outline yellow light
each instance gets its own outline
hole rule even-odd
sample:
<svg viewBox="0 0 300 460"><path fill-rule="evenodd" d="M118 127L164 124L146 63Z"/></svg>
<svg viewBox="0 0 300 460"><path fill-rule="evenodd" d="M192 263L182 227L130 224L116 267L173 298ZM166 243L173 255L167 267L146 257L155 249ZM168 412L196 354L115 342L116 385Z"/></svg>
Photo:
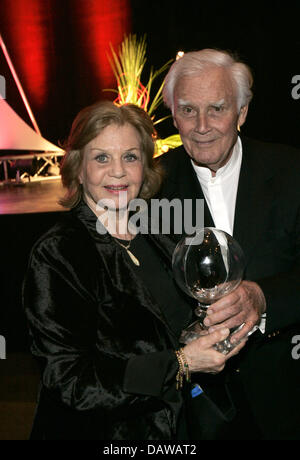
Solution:
<svg viewBox="0 0 300 460"><path fill-rule="evenodd" d="M176 60L178 60L182 57L184 56L184 52L182 51L178 51L176 56Z"/></svg>

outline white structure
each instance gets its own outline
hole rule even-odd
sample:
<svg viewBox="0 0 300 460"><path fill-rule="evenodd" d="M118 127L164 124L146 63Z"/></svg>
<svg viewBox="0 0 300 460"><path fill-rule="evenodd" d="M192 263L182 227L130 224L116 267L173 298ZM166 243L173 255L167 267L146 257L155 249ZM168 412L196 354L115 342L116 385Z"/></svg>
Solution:
<svg viewBox="0 0 300 460"><path fill-rule="evenodd" d="M0 45L14 80L32 123L34 127L34 130L23 121L14 111L5 100L5 95L6 83L4 77L0 75L0 150L28 150L30 154L17 154L6 156L0 156L0 165L3 164L4 172L4 182L9 182L8 175L7 164L16 160L29 160L35 158L42 159L42 164L37 172L32 176L25 174L20 177L18 170L15 182L19 182L26 175L29 180L42 180L60 177L57 159L64 155L64 151L55 145L45 140L42 136L29 104L2 37L0 33ZM49 165L58 174L48 177L42 177L41 172Z"/></svg>
<svg viewBox="0 0 300 460"><path fill-rule="evenodd" d="M40 175L43 169L48 165L55 167L57 167L57 159L64 155L64 151L55 145L51 143L38 134L18 116L5 100L0 97L0 149L5 150L27 150L31 153L20 155L16 154L7 156L0 156L0 164L3 164L4 170L4 178L6 182L8 180L7 165L8 162L20 159L32 159L35 157L43 160L43 164L39 170L35 175L29 178L31 180L41 180L46 179ZM57 176L49 176L52 178L57 178Z"/></svg>

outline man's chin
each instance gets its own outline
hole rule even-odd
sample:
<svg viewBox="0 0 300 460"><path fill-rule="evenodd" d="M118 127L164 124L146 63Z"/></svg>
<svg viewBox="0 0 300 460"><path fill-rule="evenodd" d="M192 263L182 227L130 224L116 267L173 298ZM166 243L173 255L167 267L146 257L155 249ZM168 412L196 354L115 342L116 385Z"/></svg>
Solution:
<svg viewBox="0 0 300 460"><path fill-rule="evenodd" d="M204 167L208 167L209 168L211 164L211 156L208 154L201 154L201 155L198 153L199 154L195 154L191 157L193 162L196 166Z"/></svg>

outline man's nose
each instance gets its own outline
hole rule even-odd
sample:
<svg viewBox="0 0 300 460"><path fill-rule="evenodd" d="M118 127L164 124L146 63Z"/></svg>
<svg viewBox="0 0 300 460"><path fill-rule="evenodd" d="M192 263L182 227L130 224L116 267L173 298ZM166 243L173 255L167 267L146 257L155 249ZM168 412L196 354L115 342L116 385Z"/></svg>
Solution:
<svg viewBox="0 0 300 460"><path fill-rule="evenodd" d="M201 134L205 134L206 133L210 130L209 121L207 114L203 113L199 113L196 119L196 125L195 130Z"/></svg>

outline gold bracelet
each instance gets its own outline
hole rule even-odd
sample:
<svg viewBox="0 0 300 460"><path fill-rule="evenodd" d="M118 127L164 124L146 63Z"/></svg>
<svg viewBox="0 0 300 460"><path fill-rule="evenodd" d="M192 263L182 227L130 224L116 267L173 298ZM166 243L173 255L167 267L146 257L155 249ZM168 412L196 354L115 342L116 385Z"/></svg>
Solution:
<svg viewBox="0 0 300 460"><path fill-rule="evenodd" d="M184 353L183 348L180 348L179 351L181 358L183 362L183 369L185 373L186 381L189 382L190 382L190 374L189 367L187 362L186 357Z"/></svg>
<svg viewBox="0 0 300 460"><path fill-rule="evenodd" d="M183 377L185 376L187 382L191 381L190 380L190 376L189 367L184 354L183 349L180 349L175 351L175 355L176 355L179 367L176 377L176 388L177 390L182 389L183 385Z"/></svg>
<svg viewBox="0 0 300 460"><path fill-rule="evenodd" d="M179 367L176 377L176 389L178 390L182 388L183 386L183 377L184 373L179 351L175 351L175 355L176 355Z"/></svg>

